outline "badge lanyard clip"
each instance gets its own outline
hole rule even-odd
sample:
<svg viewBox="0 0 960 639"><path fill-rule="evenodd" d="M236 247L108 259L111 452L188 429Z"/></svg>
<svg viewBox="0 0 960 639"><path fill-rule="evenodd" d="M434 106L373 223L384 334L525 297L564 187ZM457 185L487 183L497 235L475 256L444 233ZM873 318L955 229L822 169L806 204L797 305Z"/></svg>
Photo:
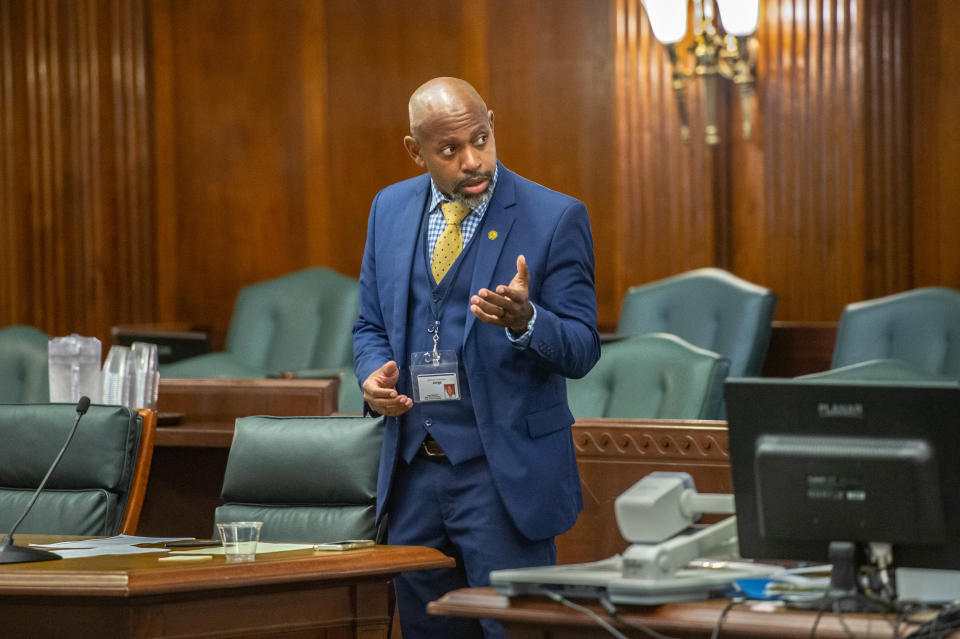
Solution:
<svg viewBox="0 0 960 639"><path fill-rule="evenodd" d="M440 355L438 351L439 333L439 327L440 323L439 321L435 321L433 329L429 329L433 336L432 362L433 366L439 366L440 362Z"/></svg>

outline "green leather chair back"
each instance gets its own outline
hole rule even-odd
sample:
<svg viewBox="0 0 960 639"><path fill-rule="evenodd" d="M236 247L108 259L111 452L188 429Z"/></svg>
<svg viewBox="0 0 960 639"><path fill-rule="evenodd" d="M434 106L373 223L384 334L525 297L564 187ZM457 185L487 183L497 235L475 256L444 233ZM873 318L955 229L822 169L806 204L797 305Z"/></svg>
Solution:
<svg viewBox="0 0 960 639"><path fill-rule="evenodd" d="M833 379L856 380L893 381L949 381L957 379L946 376L933 374L923 369L914 363L897 359L874 359L824 371L801 376L797 379Z"/></svg>
<svg viewBox="0 0 960 639"><path fill-rule="evenodd" d="M141 434L141 420L137 413L126 407L92 405L82 420L71 443L30 513L18 529L19 533L87 535L116 535L120 530L136 463ZM0 509L0 534L6 534L23 512L63 444L76 418L75 404L2 404L0 408Z"/></svg>
<svg viewBox="0 0 960 639"><path fill-rule="evenodd" d="M358 281L325 268L310 268L246 287L238 294L227 337L225 352L202 355L165 365L161 369L161 375L168 377L263 377L280 372L324 368L352 368L352 327L358 315Z"/></svg>
<svg viewBox="0 0 960 639"><path fill-rule="evenodd" d="M279 417L259 416L238 419L225 473L222 497L224 504L216 509L215 522L262 521L261 541L321 542L345 539L379 539L375 518L377 477L383 431L383 419L359 417Z"/></svg>
<svg viewBox="0 0 960 639"><path fill-rule="evenodd" d="M838 368L873 359L901 359L913 364L929 374L960 379L960 291L942 287L925 287L871 300L850 304L845 307L838 328L831 368Z"/></svg>
<svg viewBox="0 0 960 639"><path fill-rule="evenodd" d="M49 401L48 348L49 337L43 332L28 326L12 326L0 329L0 403L40 403Z"/></svg>
<svg viewBox="0 0 960 639"><path fill-rule="evenodd" d="M677 335L693 345L721 354L730 361L730 376L757 376L761 373L771 333L777 295L768 289L748 282L724 270L716 268L702 268L647 284L630 288L626 293L617 330L618 335L633 335L659 332Z"/></svg>
<svg viewBox="0 0 960 639"><path fill-rule="evenodd" d="M660 333L639 336L603 345L599 362L585 377L567 381L568 401L575 418L592 418L722 419L722 403L723 383L730 371L727 358L694 346L673 335Z"/></svg>
<svg viewBox="0 0 960 639"><path fill-rule="evenodd" d="M242 362L271 371L352 365L352 327L358 316L358 281L326 268L311 268L244 288L238 296L225 348Z"/></svg>
<svg viewBox="0 0 960 639"><path fill-rule="evenodd" d="M341 377L338 412L362 412L362 401L353 370L352 347L352 327L358 316L358 281L325 268L309 268L275 279L248 286L239 292L227 338L226 351L201 355L161 366L160 372L163 377L260 378L290 373L297 378L320 378Z"/></svg>

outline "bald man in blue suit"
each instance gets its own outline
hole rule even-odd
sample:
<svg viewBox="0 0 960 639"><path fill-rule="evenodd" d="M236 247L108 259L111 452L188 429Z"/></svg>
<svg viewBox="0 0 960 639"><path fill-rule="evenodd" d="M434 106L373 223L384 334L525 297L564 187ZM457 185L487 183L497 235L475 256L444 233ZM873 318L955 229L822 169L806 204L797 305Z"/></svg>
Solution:
<svg viewBox="0 0 960 639"><path fill-rule="evenodd" d="M427 174L392 185L377 194L370 212L360 283L360 315L354 329L355 367L368 411L387 416L378 483L377 517L388 516L389 543L437 547L457 560L457 568L401 574L395 581L403 639L454 637L504 637L500 624L427 615L425 604L456 588L489 585L490 570L556 563L554 537L572 527L583 505L564 379L584 376L599 359L593 247L588 215L583 203L517 176L497 162L492 114L472 86L456 78L436 78L419 87L409 101L411 134L404 139L405 149ZM451 201L466 218L447 218ZM459 251L447 251L451 240Z"/></svg>

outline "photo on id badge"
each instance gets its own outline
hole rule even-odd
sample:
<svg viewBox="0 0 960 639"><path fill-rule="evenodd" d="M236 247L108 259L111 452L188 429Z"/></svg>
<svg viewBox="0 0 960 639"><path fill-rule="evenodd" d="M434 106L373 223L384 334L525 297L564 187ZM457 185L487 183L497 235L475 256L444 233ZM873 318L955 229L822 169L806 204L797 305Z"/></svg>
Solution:
<svg viewBox="0 0 960 639"><path fill-rule="evenodd" d="M414 400L420 402L443 401L454 401L460 398L456 351L428 351L411 355L411 370L412 384L414 391Z"/></svg>

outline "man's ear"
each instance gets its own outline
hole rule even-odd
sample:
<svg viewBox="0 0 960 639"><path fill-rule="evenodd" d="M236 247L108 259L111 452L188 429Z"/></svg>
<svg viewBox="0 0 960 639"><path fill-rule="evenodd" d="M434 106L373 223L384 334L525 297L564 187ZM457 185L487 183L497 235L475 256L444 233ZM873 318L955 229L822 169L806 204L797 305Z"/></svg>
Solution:
<svg viewBox="0 0 960 639"><path fill-rule="evenodd" d="M425 163L421 155L421 148L419 143L413 136L405 136L403 141L404 147L415 163L424 168Z"/></svg>

